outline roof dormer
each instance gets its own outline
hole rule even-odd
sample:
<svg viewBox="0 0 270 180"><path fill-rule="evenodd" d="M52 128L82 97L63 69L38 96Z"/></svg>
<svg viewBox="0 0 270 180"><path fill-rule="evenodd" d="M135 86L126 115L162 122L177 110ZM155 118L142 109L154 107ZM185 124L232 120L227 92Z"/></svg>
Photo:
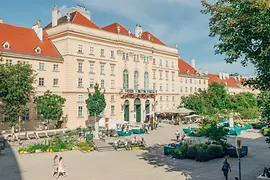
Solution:
<svg viewBox="0 0 270 180"><path fill-rule="evenodd" d="M7 41L2 44L2 46L5 48L3 49L9 50L10 49L10 45Z"/></svg>
<svg viewBox="0 0 270 180"><path fill-rule="evenodd" d="M41 48L40 47L37 47L36 46L35 51L37 54L41 54Z"/></svg>

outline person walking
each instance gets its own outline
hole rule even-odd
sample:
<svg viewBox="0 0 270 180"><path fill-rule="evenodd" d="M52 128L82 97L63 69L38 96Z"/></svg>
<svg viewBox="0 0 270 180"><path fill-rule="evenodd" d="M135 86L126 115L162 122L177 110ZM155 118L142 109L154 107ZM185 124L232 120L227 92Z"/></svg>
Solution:
<svg viewBox="0 0 270 180"><path fill-rule="evenodd" d="M180 134L178 130L177 130L175 134L177 142L179 141Z"/></svg>
<svg viewBox="0 0 270 180"><path fill-rule="evenodd" d="M222 170L224 174L225 179L228 180L228 175L229 169L231 173L231 168L229 163L228 162L226 158L223 163Z"/></svg>
<svg viewBox="0 0 270 180"><path fill-rule="evenodd" d="M61 157L60 156L58 166L58 170L57 179L58 179L60 175L65 176L66 176L66 173L64 169L65 165L64 167L63 158Z"/></svg>
<svg viewBox="0 0 270 180"><path fill-rule="evenodd" d="M53 159L53 169L52 176L53 176L58 173L58 157L56 154Z"/></svg>

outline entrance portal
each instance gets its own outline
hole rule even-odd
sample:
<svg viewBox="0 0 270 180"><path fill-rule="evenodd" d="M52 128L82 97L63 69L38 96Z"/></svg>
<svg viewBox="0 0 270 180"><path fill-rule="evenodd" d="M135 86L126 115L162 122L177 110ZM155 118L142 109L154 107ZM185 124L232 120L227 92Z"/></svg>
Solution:
<svg viewBox="0 0 270 180"><path fill-rule="evenodd" d="M129 109L130 105L128 100L127 99L124 103L124 121L129 121L129 113L130 115Z"/></svg>
<svg viewBox="0 0 270 180"><path fill-rule="evenodd" d="M136 122L141 122L141 101L138 97L136 100L135 98L134 104L136 115Z"/></svg>

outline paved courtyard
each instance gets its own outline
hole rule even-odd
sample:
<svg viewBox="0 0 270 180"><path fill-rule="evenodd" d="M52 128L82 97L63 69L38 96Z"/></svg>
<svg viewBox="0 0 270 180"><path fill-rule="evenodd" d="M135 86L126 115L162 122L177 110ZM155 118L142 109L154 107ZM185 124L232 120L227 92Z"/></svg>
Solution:
<svg viewBox="0 0 270 180"><path fill-rule="evenodd" d="M163 155L163 150L162 145L167 144L174 136L175 131L184 128L181 126L173 126L165 124L162 127L154 131L149 135L143 135L147 143L150 147L146 150L132 151L99 152L83 153L76 151L56 153L45 153L26 155L20 155L16 152L18 147L14 147L13 150L8 149L6 156L0 156L0 180L50 180L55 178L51 177L52 165L52 159L55 154L63 157L68 177L59 179L74 180L103 180L107 179L114 180L135 180L139 179L144 180L183 180L187 179L212 180L223 180L221 169L223 159L217 159L202 163L191 160L178 160ZM249 153L248 157L242 159L242 170L243 180L253 180L260 174L265 166L270 166L270 158L269 160L270 150L264 141L264 137L262 137L257 133L244 132L242 135L249 138L243 140L243 144L249 145ZM233 170L229 175L232 180L238 173L238 160L235 158L228 158ZM229 141L234 142L233 138L229 138ZM195 142L199 140L194 138Z"/></svg>

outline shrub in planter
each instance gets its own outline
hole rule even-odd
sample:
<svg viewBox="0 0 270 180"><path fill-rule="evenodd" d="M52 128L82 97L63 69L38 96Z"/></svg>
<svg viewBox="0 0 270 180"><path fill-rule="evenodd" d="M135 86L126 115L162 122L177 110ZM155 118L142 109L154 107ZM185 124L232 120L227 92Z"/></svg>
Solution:
<svg viewBox="0 0 270 180"><path fill-rule="evenodd" d="M206 145L202 145L201 147L197 149L197 155L195 159L196 161L203 162L207 161L211 159L210 155L208 151L208 146Z"/></svg>
<svg viewBox="0 0 270 180"><path fill-rule="evenodd" d="M199 147L193 144L190 144L187 149L187 155L186 153L187 158L194 159L195 159L198 153L197 148Z"/></svg>
<svg viewBox="0 0 270 180"><path fill-rule="evenodd" d="M186 157L187 156L187 152L189 144L187 143L183 143L180 147L179 149L181 150L183 157Z"/></svg>
<svg viewBox="0 0 270 180"><path fill-rule="evenodd" d="M184 157L182 151L178 148L174 149L174 150L172 154L172 157L179 159L183 159Z"/></svg>
<svg viewBox="0 0 270 180"><path fill-rule="evenodd" d="M209 145L208 146L208 153L211 159L223 157L224 154L223 149L221 145L211 144Z"/></svg>

